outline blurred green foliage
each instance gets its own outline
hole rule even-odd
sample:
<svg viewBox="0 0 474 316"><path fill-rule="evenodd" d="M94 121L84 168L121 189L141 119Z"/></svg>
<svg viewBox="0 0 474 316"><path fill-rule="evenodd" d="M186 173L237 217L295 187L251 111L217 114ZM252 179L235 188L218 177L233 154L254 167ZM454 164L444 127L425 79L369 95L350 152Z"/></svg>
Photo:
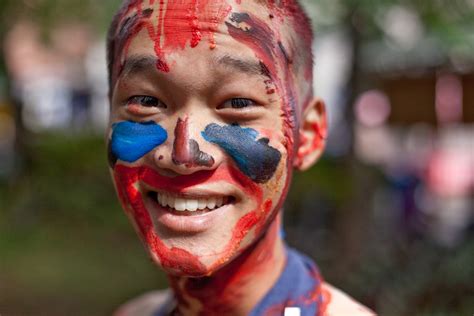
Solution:
<svg viewBox="0 0 474 316"><path fill-rule="evenodd" d="M0 3L0 34L8 30L11 25L16 21L20 19L27 19L37 23L42 28L46 31L59 24L66 22L76 22L87 21L90 26L99 31L104 33L110 22L112 15L120 5L120 1L112 0L104 0L100 1L88 0L69 0L65 1L43 0L2 0Z"/></svg>
<svg viewBox="0 0 474 316"><path fill-rule="evenodd" d="M474 30L474 6L470 0L419 0L415 1L403 0L303 0L308 6L310 14L317 29L321 28L323 32L329 29L338 28L345 25L354 24L364 40L384 37L384 32L381 27L384 14L391 8L398 6L406 7L419 17L428 36L436 39L445 48L452 48L469 49L471 53L474 48L474 37L471 30Z"/></svg>
<svg viewBox="0 0 474 316"><path fill-rule="evenodd" d="M151 263L121 209L114 192L107 165L103 138L91 135L42 134L31 139L30 146L33 158L28 170L8 186L0 184L0 254L0 310L3 315L109 315L115 308L128 299L146 291L166 287L165 276ZM354 191L353 182L344 164L333 160L324 160L309 172L295 174L294 183L286 204L285 219L288 242L316 259L327 280L343 288L356 298L373 307L382 315L441 315L446 316L467 315L474 309L472 280L474 276L474 244L470 235L458 249L444 249L420 236L414 238L404 235L403 230L391 231L393 227L388 226L378 227L372 215L364 220L364 226L354 222L347 226L341 224L349 212L361 212L355 205L346 205ZM353 231L360 229L366 233L349 245L356 250L355 256L341 250L346 242L354 236ZM369 168L358 165L365 176L374 179L381 185L380 174ZM369 198L372 192L366 191L365 199Z"/></svg>
<svg viewBox="0 0 474 316"><path fill-rule="evenodd" d="M30 169L10 186L0 185L0 235L0 312L5 315L106 315L126 300L149 289L161 288L165 286L164 276L151 263L118 204L107 169L103 140L96 136L77 136L41 135L31 145L33 158Z"/></svg>

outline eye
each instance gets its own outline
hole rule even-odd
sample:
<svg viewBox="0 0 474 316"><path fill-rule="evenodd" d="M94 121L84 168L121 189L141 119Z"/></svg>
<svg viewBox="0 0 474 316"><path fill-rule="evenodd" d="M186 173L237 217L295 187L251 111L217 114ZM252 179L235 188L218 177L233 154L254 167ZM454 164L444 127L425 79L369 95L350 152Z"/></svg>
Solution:
<svg viewBox="0 0 474 316"><path fill-rule="evenodd" d="M258 106L258 104L254 101L250 99L244 98L233 98L226 101L218 107L218 109L231 108L236 109L240 109L252 106Z"/></svg>
<svg viewBox="0 0 474 316"><path fill-rule="evenodd" d="M128 99L126 104L130 106L131 105L139 105L144 107L153 108L151 107L163 108L167 108L166 104L165 104L157 98L156 97L139 95L141 96L133 96Z"/></svg>

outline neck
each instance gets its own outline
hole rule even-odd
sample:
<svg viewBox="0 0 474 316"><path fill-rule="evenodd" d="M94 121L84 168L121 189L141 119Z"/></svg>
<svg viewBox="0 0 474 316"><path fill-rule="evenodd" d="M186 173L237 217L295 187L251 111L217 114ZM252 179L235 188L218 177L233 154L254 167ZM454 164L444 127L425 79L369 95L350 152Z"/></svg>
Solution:
<svg viewBox="0 0 474 316"><path fill-rule="evenodd" d="M170 283L177 299L177 310L179 315L230 315L235 316L248 315L275 283L283 270L286 258L283 242L280 236L281 211L264 235L257 242L228 264L208 277L194 278L170 276Z"/></svg>

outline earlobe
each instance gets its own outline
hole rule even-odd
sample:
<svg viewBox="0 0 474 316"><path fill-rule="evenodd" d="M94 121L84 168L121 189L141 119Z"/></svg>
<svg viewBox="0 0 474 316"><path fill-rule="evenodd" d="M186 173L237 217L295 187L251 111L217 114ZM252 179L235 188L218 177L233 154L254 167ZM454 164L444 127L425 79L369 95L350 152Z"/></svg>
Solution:
<svg viewBox="0 0 474 316"><path fill-rule="evenodd" d="M309 168L317 161L324 151L327 134L327 121L325 105L321 99L315 97L308 105L303 114L299 132L299 144L294 161L294 167L299 170L303 171Z"/></svg>

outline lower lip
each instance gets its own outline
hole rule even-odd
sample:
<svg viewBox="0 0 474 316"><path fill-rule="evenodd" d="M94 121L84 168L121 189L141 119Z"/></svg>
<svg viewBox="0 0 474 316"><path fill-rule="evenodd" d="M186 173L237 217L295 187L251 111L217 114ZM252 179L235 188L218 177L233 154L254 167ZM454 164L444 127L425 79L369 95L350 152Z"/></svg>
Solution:
<svg viewBox="0 0 474 316"><path fill-rule="evenodd" d="M168 208L165 208L153 200L149 199L146 203L151 216L157 224L161 225L173 231L183 233L202 233L214 227L218 223L220 218L224 216L226 212L229 212L233 204L227 204L208 212L194 215L190 214L190 212L183 213L182 215L176 212L170 212Z"/></svg>

